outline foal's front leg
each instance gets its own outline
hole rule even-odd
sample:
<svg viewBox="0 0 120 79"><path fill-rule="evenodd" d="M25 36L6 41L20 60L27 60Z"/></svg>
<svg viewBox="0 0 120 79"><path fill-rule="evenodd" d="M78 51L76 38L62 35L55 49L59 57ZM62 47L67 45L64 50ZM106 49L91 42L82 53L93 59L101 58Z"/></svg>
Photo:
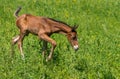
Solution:
<svg viewBox="0 0 120 79"><path fill-rule="evenodd" d="M47 41L42 40L44 41L43 42L42 53L42 54L44 58L46 53L47 47Z"/></svg>
<svg viewBox="0 0 120 79"><path fill-rule="evenodd" d="M39 34L39 37L44 40L52 44L52 47L49 55L46 60L47 61L48 61L52 58L53 52L56 46L56 42L47 35L45 34Z"/></svg>

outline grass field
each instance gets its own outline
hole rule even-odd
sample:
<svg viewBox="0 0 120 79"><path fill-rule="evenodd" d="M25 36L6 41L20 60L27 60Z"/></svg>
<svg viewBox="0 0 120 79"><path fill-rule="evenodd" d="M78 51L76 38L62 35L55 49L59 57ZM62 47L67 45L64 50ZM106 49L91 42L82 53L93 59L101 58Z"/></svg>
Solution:
<svg viewBox="0 0 120 79"><path fill-rule="evenodd" d="M120 0L0 0L0 79L120 79ZM49 62L45 63L40 50L42 48L40 45L41 43L37 37L31 34L27 37L24 39L24 43L23 48L25 55L25 60L22 60L17 45L15 45L14 50L15 48L15 53L14 58L10 58L11 48L11 38L19 34L18 28L16 27L15 22L15 18L13 15L14 11L19 7L17 6L22 6L22 11L21 9L20 15L25 13L29 13L38 16L44 16L56 19L57 20L63 21L72 26L75 24L79 25L78 30L77 28L78 34L78 39L80 47L80 49L76 52L74 52L74 51L70 45L65 37L66 36L55 34L51 37L57 41L57 46L54 53L53 59Z"/></svg>

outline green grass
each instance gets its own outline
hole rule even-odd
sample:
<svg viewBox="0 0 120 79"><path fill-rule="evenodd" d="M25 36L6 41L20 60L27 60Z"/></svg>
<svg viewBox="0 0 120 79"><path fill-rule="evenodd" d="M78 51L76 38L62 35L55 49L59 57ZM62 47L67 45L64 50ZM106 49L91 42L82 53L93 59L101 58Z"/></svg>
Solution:
<svg viewBox="0 0 120 79"><path fill-rule="evenodd" d="M65 0L26 0L28 1L22 0L17 0L13 1L9 0L0 0L0 79L120 79L120 0ZM18 6L22 6L22 11L21 9L20 15L26 13L28 13L39 16L44 16L52 18L63 21L72 26L75 24L79 25L79 28L77 29L78 33L78 39L80 47L80 49L76 52L74 52L74 51L70 45L65 37L66 36L55 34L51 37L57 41L57 46L54 53L53 59L49 62L44 62L40 49L42 48L39 43L39 39L35 36L31 34L27 37L24 39L24 43L23 47L25 55L25 60L22 60L16 44L15 47L15 53L14 58L10 58L11 47L10 43L12 38L18 34L19 34L18 29L15 24L15 18L13 15L14 11L16 10Z"/></svg>

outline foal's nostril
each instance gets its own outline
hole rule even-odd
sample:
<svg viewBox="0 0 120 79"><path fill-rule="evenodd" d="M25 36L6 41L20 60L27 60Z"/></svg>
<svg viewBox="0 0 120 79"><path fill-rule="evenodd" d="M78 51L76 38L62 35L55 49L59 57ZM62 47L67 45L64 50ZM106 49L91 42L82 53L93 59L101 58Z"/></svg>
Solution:
<svg viewBox="0 0 120 79"><path fill-rule="evenodd" d="M77 51L79 47L77 46L79 45L74 45L74 50Z"/></svg>

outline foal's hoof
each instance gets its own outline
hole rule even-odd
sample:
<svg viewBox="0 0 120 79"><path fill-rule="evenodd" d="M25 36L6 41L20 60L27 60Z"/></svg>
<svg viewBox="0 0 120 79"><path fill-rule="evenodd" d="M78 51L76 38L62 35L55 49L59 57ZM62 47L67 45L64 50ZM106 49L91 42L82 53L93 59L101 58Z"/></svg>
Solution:
<svg viewBox="0 0 120 79"><path fill-rule="evenodd" d="M25 61L25 58L22 57L21 59L24 61Z"/></svg>
<svg viewBox="0 0 120 79"><path fill-rule="evenodd" d="M25 60L25 58L23 54L21 57L22 60Z"/></svg>
<svg viewBox="0 0 120 79"><path fill-rule="evenodd" d="M46 57L46 62L50 61L52 59L48 57L47 59Z"/></svg>

